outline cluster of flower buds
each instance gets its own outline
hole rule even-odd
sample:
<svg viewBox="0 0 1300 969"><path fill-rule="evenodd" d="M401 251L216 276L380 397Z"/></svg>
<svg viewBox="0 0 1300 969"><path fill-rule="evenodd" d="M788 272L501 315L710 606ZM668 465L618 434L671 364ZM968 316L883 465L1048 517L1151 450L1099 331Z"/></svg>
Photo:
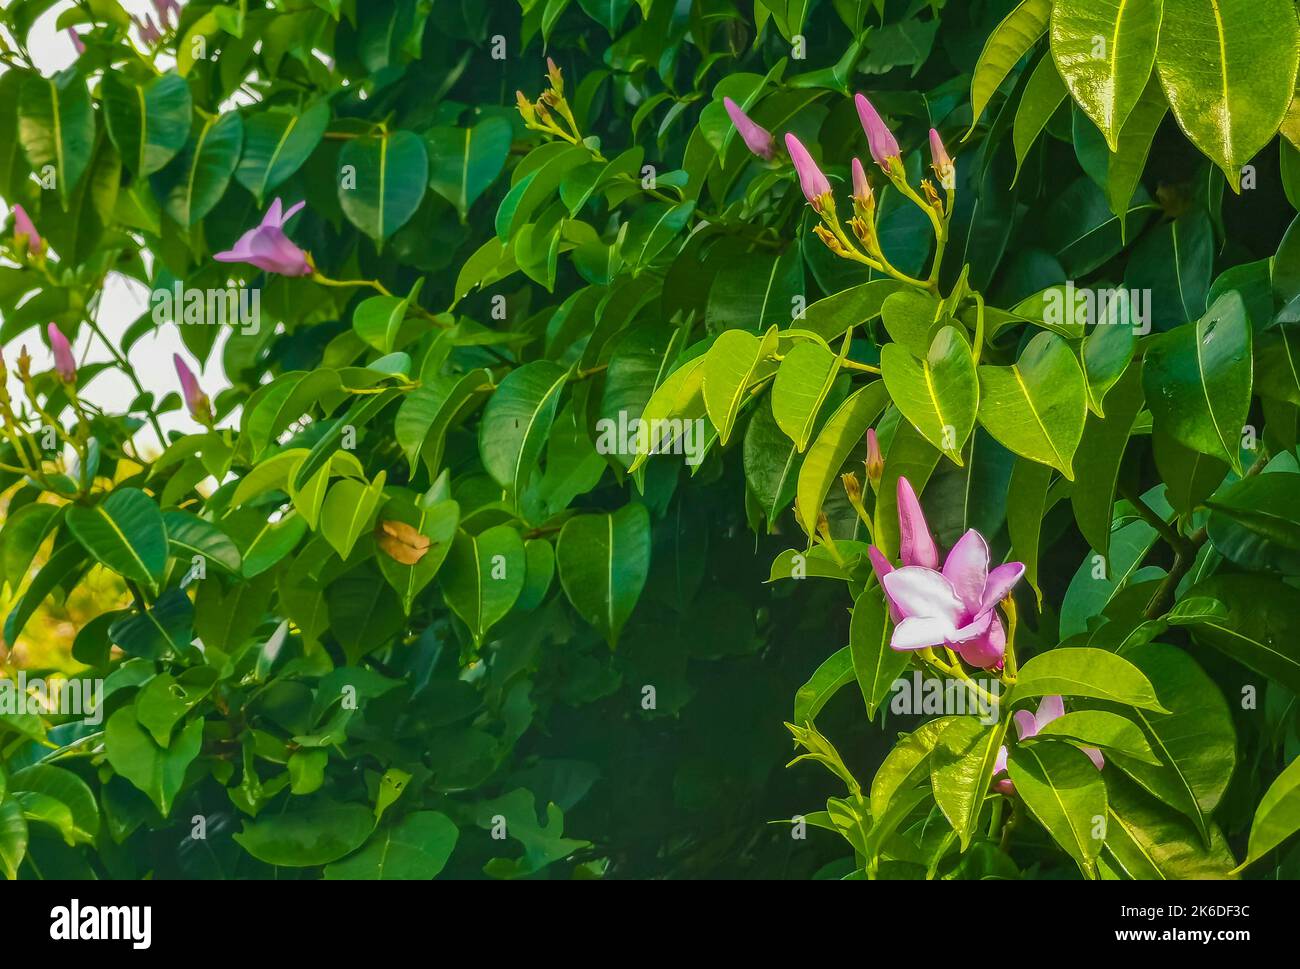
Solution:
<svg viewBox="0 0 1300 969"><path fill-rule="evenodd" d="M547 58L549 88L543 92L535 102L530 102L521 90L516 92L517 107L527 128L558 136L575 144L582 140L577 123L564 96L564 84L562 72L552 59ZM567 132L556 120L557 113L568 126Z"/></svg>
<svg viewBox="0 0 1300 969"><path fill-rule="evenodd" d="M821 220L812 230L835 255L857 261L911 284L932 289L937 287L939 262L946 239L955 185L955 168L938 132L930 129L930 146L933 172L949 197L946 204L929 180L922 180L923 199L909 186L899 144L875 107L860 93L854 98L856 110L866 135L872 158L891 184L923 210L933 225L938 246L929 280L912 279L894 269L880 246L877 230L875 196L862 162L855 158L851 162L853 214L846 224L866 252L859 249L844 231L837 216L831 184L797 136L787 133L784 141L802 193ZM753 121L731 98L724 98L723 105L750 152L765 160L772 159L775 148L771 133Z"/></svg>

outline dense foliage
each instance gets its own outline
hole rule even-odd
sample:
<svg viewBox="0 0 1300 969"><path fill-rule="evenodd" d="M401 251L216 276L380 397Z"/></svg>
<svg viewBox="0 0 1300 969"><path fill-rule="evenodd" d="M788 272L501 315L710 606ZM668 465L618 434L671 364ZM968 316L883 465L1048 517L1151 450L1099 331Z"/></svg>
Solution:
<svg viewBox="0 0 1300 969"><path fill-rule="evenodd" d="M6 678L31 618L107 569L125 589L75 631L58 684L102 684L102 709L0 711L0 870L10 877L529 877L1289 877L1300 860L1284 843L1300 825L1300 429L1300 109L1293 110L1300 32L1291 0L690 0L164 2L141 24L112 0L68 4L58 18L85 49L67 71L42 74L26 44L53 0L11 0L0 17L0 194L14 212L0 239L0 339L9 371L0 448ZM136 341L173 325L186 345L174 393L104 410L79 393L104 368L125 373ZM147 286L152 305L116 342L95 322L110 273ZM166 436L157 417L184 406L202 431ZM41 339L55 368L35 374L20 345ZM78 364L72 345L109 352L111 364ZM194 376L218 354L230 387Z"/></svg>

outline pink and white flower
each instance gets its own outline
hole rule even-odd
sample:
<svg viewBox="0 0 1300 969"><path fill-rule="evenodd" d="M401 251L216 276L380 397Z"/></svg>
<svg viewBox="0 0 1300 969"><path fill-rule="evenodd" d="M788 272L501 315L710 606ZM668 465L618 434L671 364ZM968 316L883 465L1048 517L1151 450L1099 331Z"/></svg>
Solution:
<svg viewBox="0 0 1300 969"><path fill-rule="evenodd" d="M1057 694L1042 697L1036 712L1031 713L1027 710L1018 711L1012 716L1020 742L1035 736L1048 724L1065 714L1063 698ZM1015 792L1014 783L1006 776L1007 771L1008 749L1002 745L996 758L993 771L994 789L1001 793L1008 794ZM1104 758L1100 750L1094 747L1081 747L1082 752L1086 754L1099 771L1104 767Z"/></svg>
<svg viewBox="0 0 1300 969"><path fill-rule="evenodd" d="M956 650L967 663L980 668L1000 668L1007 638L996 607L1024 574L1024 564L1013 561L989 570L989 550L983 537L972 528L953 546L940 570L939 551L910 482L900 476L897 489L901 568L894 568L876 546L869 547L869 557L877 577L888 598L890 612L896 624L890 643L893 650L908 651L944 646Z"/></svg>
<svg viewBox="0 0 1300 969"><path fill-rule="evenodd" d="M213 258L218 261L250 264L266 271L285 276L303 276L312 274L313 269L305 252L291 241L283 231L284 224L305 206L305 202L299 202L283 212L281 200L277 197L268 209L260 224L246 231L230 250L215 254Z"/></svg>

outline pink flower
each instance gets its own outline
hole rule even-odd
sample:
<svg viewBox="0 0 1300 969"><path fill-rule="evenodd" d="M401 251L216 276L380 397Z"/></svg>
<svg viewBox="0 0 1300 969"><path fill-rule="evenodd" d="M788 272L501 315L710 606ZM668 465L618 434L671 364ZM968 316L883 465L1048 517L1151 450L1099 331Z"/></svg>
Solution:
<svg viewBox="0 0 1300 969"><path fill-rule="evenodd" d="M939 134L936 129L931 128L929 133L933 169L943 188L951 190L955 184L955 169Z"/></svg>
<svg viewBox="0 0 1300 969"><path fill-rule="evenodd" d="M181 11L180 3L175 0L151 0L158 17L159 24L164 27L173 24L178 24L180 19ZM173 20L171 14L175 15Z"/></svg>
<svg viewBox="0 0 1300 969"><path fill-rule="evenodd" d="M1024 573L1023 563L1011 562L989 570L989 550L983 537L972 528L953 546L942 569L938 570L939 554L913 489L905 477L898 481L901 568L895 569L873 545L868 551L873 568L886 594L895 626L890 647L901 652L945 645L958 651L964 661L982 669L1000 666L1006 643L1005 631L995 609Z"/></svg>
<svg viewBox="0 0 1300 969"><path fill-rule="evenodd" d="M866 133L872 157L881 168L888 172L891 159L901 159L900 149L896 140L874 107L865 96L858 94L855 98L856 107L862 124Z"/></svg>
<svg viewBox="0 0 1300 969"><path fill-rule="evenodd" d="M303 276L312 274L313 269L305 252L288 239L282 226L304 206L306 202L299 202L283 213L280 199L276 198L267 211L260 224L244 233L231 250L215 254L216 261L248 263L266 271L286 276Z"/></svg>
<svg viewBox="0 0 1300 969"><path fill-rule="evenodd" d="M831 195L831 186L806 149L793 134L786 133L785 142L800 181L801 189L806 198L815 208L819 207L821 197Z"/></svg>
<svg viewBox="0 0 1300 969"><path fill-rule="evenodd" d="M72 41L74 48L79 56L85 53L86 47L79 35L73 28L69 27L67 32Z"/></svg>
<svg viewBox="0 0 1300 969"><path fill-rule="evenodd" d="M1046 725L1064 715L1063 698L1057 694L1042 697L1035 713L1024 710L1017 711L1013 716L1019 741L1036 736ZM998 778L1007 772L1008 749L1004 746L999 749L993 771L994 789L1005 794L1013 793L1016 789L1009 778ZM1104 767L1104 758L1099 749L1092 747L1081 748L1099 771Z"/></svg>
<svg viewBox="0 0 1300 969"><path fill-rule="evenodd" d="M69 341L59 328L52 322L47 326L47 332L53 353L55 364L55 368L63 382L70 384L76 381L76 364Z"/></svg>
<svg viewBox="0 0 1300 969"><path fill-rule="evenodd" d="M174 354L174 362L181 385L184 399L191 416L201 423L208 424L211 420L211 413L210 402L199 386L198 380L179 354Z"/></svg>
<svg viewBox="0 0 1300 969"><path fill-rule="evenodd" d="M147 45L153 45L162 40L162 32L149 15L146 14L140 17L132 17L138 29L142 41Z"/></svg>
<svg viewBox="0 0 1300 969"><path fill-rule="evenodd" d="M723 104L736 129L751 152L757 156L769 161L773 156L775 146L772 136L769 131L752 121L736 102L728 97L724 97Z"/></svg>
<svg viewBox="0 0 1300 969"><path fill-rule="evenodd" d="M45 250L45 243L37 231L32 221L21 204L15 204L13 208L14 220L14 235L15 243L20 245L25 241L29 252L40 256Z"/></svg>

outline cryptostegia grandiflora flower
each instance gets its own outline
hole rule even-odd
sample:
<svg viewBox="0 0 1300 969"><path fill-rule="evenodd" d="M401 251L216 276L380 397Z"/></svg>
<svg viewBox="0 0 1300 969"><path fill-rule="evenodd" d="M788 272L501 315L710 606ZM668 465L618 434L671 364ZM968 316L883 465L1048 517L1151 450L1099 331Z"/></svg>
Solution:
<svg viewBox="0 0 1300 969"><path fill-rule="evenodd" d="M246 231L230 250L215 254L213 258L218 261L251 264L263 270L285 276L307 276L314 271L307 254L286 237L283 227L306 203L300 202L283 212L281 200L277 197L268 209L260 224Z"/></svg>
<svg viewBox="0 0 1300 969"><path fill-rule="evenodd" d="M940 554L911 483L900 476L897 488L901 567L895 568L874 545L868 550L872 566L886 594L895 626L890 647L903 652L945 646L958 652L964 661L979 668L1001 668L1007 637L996 607L1024 574L1024 564L1013 561L989 570L989 550L984 538L974 528L966 532L952 548L940 569Z"/></svg>
<svg viewBox="0 0 1300 969"><path fill-rule="evenodd" d="M1048 724L1065 714L1063 700L1059 694L1042 697L1036 712L1031 713L1027 710L1018 711L1012 716L1020 742L1035 736ZM1011 780L1004 776L1007 772L1008 749L1002 745L995 761L993 773L994 788L1002 793L1014 793L1015 787ZM1088 756L1099 771L1104 767L1104 758L1099 749L1092 747L1081 747L1082 752Z"/></svg>

